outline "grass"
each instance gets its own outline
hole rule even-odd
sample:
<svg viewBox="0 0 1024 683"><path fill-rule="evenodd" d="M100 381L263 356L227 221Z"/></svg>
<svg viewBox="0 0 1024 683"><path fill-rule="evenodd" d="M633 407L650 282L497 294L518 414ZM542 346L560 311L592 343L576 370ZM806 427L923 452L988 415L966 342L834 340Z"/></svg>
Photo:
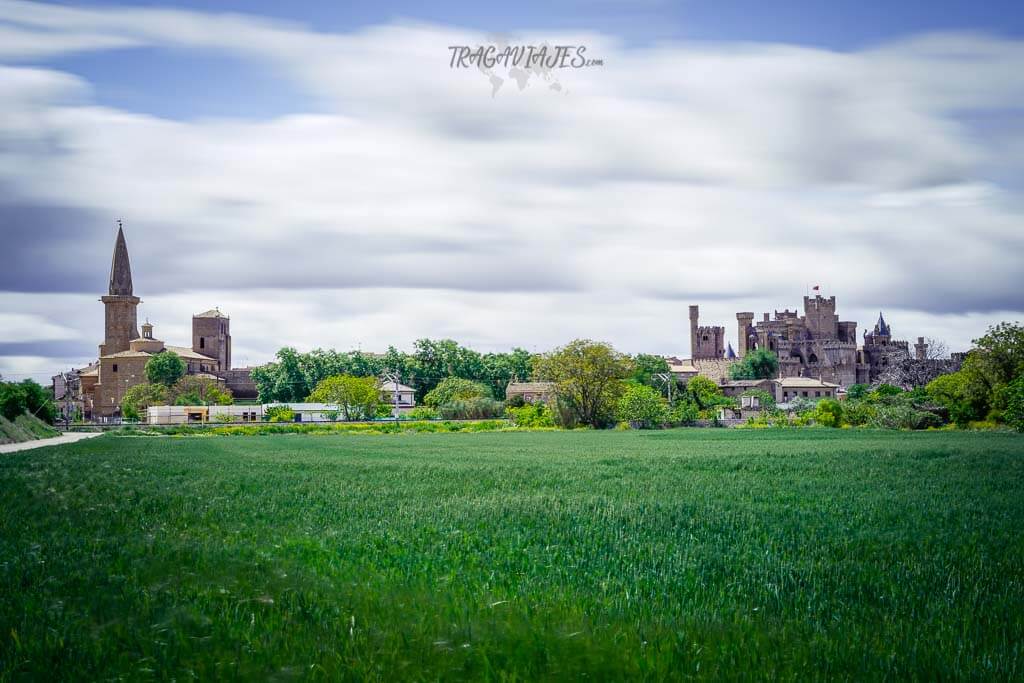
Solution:
<svg viewBox="0 0 1024 683"><path fill-rule="evenodd" d="M1024 438L1005 433L674 430L661 432L520 432L127 439L111 437L5 456L0 466L0 679L224 679L407 680L722 679L1022 679L1024 669Z"/></svg>
<svg viewBox="0 0 1024 683"><path fill-rule="evenodd" d="M12 420L0 415L0 444L16 443L59 436L60 432L33 415L25 413Z"/></svg>

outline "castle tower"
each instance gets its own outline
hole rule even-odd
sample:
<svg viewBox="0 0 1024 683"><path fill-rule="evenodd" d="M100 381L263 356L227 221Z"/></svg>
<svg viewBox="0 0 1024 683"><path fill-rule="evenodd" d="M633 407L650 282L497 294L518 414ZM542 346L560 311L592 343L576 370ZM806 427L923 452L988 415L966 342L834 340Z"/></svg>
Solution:
<svg viewBox="0 0 1024 683"><path fill-rule="evenodd" d="M689 305L690 331L690 348L691 358L696 358L698 354L698 336L699 314L699 307L696 305Z"/></svg>
<svg viewBox="0 0 1024 683"><path fill-rule="evenodd" d="M750 328L753 323L754 314L751 312L740 312L736 314L738 323L737 340L738 341L736 355L741 358L745 356L748 352L748 337L750 333Z"/></svg>
<svg viewBox="0 0 1024 683"><path fill-rule="evenodd" d="M915 358L918 360L926 360L929 345L925 342L924 337L918 337L917 342L914 346L915 352Z"/></svg>
<svg viewBox="0 0 1024 683"><path fill-rule="evenodd" d="M223 372L231 369L231 351L230 318L216 308L205 312L194 315L192 321L193 351L217 360L218 364L218 370Z"/></svg>
<svg viewBox="0 0 1024 683"><path fill-rule="evenodd" d="M99 346L99 356L130 350L130 341L139 337L137 325L137 306L141 300L133 294L132 278L128 253L122 227L119 221L109 280L108 294L100 299L105 305L105 328L104 343Z"/></svg>

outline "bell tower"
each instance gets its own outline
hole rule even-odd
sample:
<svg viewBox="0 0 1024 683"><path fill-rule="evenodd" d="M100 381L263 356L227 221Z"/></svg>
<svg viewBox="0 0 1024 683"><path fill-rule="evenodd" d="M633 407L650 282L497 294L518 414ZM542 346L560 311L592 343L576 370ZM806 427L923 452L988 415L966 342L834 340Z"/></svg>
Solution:
<svg viewBox="0 0 1024 683"><path fill-rule="evenodd" d="M137 322L137 306L141 300L133 294L132 278L128 253L120 219L113 255L109 281L108 294L100 298L105 307L105 328L104 343L99 346L99 355L103 356L130 349L130 341L139 337Z"/></svg>

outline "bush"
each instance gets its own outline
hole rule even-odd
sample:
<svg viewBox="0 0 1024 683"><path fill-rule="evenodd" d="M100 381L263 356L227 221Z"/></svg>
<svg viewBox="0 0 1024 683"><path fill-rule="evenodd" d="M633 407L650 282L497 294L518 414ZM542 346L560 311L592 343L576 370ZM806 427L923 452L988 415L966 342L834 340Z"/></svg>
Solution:
<svg viewBox="0 0 1024 683"><path fill-rule="evenodd" d="M452 401L439 407L438 411L445 420L459 419L491 419L503 417L505 412L505 404L492 398L478 397L473 399Z"/></svg>
<svg viewBox="0 0 1024 683"><path fill-rule="evenodd" d="M520 408L526 405L525 397L521 394L517 394L506 400L506 406L514 408Z"/></svg>
<svg viewBox="0 0 1024 683"><path fill-rule="evenodd" d="M484 398L491 399L492 395L490 390L486 385L466 379L455 377L448 377L440 382L436 387L425 395L423 402L429 407L437 409L444 405Z"/></svg>
<svg viewBox="0 0 1024 683"><path fill-rule="evenodd" d="M668 405L657 390L645 385L633 384L626 388L625 393L620 397L617 407L617 416L619 420L629 422L632 426L640 428L648 428L659 426L668 420Z"/></svg>
<svg viewBox="0 0 1024 683"><path fill-rule="evenodd" d="M264 420L274 423L289 422L294 422L295 412L289 408L284 406L273 406L275 407L268 408L264 415Z"/></svg>
<svg viewBox="0 0 1024 683"><path fill-rule="evenodd" d="M810 414L811 419L817 424L826 427L836 428L842 426L843 422L843 406L836 400L827 398L818 401L814 409Z"/></svg>
<svg viewBox="0 0 1024 683"><path fill-rule="evenodd" d="M669 423L674 426L681 426L692 425L700 418L698 406L694 402L684 399L676 402L674 406L670 409L668 417Z"/></svg>
<svg viewBox="0 0 1024 683"><path fill-rule="evenodd" d="M439 417L438 411L426 406L417 406L406 413L406 419L413 420L433 420Z"/></svg>
<svg viewBox="0 0 1024 683"><path fill-rule="evenodd" d="M506 407L506 412L512 421L517 427L536 428L555 427L555 422L554 417L551 411L542 403L539 402L534 404L527 404L520 407Z"/></svg>
<svg viewBox="0 0 1024 683"><path fill-rule="evenodd" d="M238 417L235 415L228 413L219 413L214 416L214 421L220 423L232 423L237 421Z"/></svg>

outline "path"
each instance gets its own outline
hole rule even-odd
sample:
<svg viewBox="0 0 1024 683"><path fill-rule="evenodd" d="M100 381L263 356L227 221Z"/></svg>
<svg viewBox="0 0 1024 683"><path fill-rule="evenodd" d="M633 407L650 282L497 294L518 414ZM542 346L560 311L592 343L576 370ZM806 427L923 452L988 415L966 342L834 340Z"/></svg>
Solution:
<svg viewBox="0 0 1024 683"><path fill-rule="evenodd" d="M0 444L0 454L4 454L41 447L71 443L81 440L90 438L100 436L101 432L68 432L56 437L11 444Z"/></svg>

